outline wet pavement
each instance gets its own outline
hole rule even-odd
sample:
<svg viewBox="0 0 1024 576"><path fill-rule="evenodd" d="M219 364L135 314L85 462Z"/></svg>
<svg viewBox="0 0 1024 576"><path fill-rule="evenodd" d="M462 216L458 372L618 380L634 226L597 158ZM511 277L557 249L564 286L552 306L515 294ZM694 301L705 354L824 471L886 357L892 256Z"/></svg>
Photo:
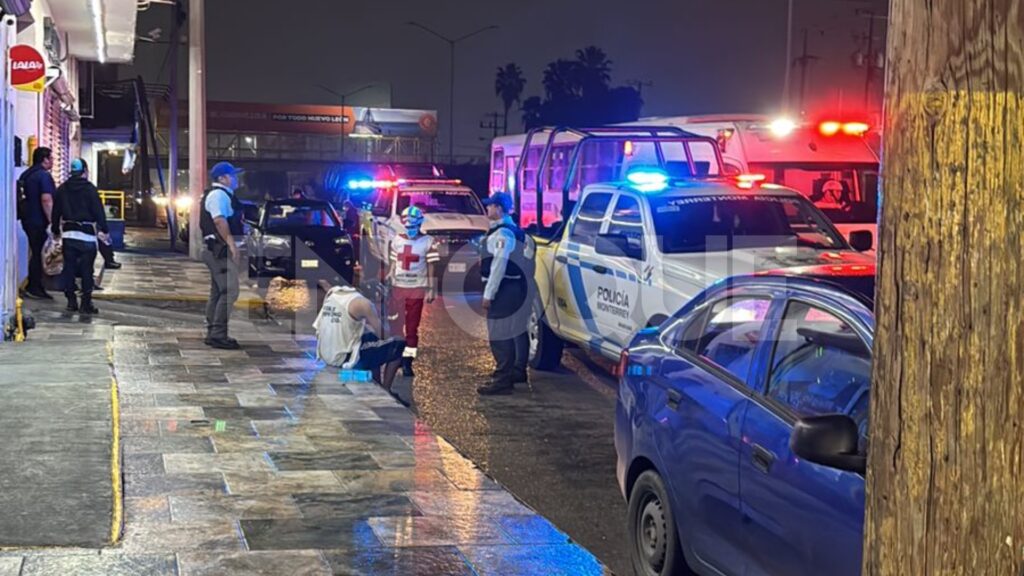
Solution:
<svg viewBox="0 0 1024 576"><path fill-rule="evenodd" d="M421 333L420 356L416 364L416 377L409 389L402 392L419 416L437 432L498 481L595 555L617 574L630 574L625 531L626 506L617 488L613 439L615 387L608 363L573 350L564 355L564 367L557 373L533 372L531 389L517 388L514 395L482 398L475 393L475 387L485 380L493 368L482 320L466 311L467 302L456 296L427 307ZM469 297L469 308L477 306L477 298Z"/></svg>
<svg viewBox="0 0 1024 576"><path fill-rule="evenodd" d="M121 434L125 519L122 537L114 547L0 550L0 574L373 574L580 575L608 573L598 560L554 523L483 473L459 448L440 438L428 418L419 419L374 385L339 381L338 372L313 360L314 339L308 334L291 335L291 326L308 326L309 318L301 314L291 322L269 319L238 309L231 328L244 350L220 351L204 347L196 306L169 298L151 302L135 301L129 292L121 301L100 303L101 316L92 318L60 312L60 304L34 305L40 327L29 336L40 344L59 331L69 338L109 336L121 404ZM424 414L442 414L431 405L426 361L421 379L412 388ZM512 468L513 449L479 455L487 470ZM553 466L555 458L526 452L527 441L518 454ZM128 271L141 257L123 256ZM570 401L553 393L549 400L557 404ZM515 396L498 401L512 404L525 398ZM466 375L457 386L476 384ZM565 490L551 481L555 494ZM500 418L488 424L499 430Z"/></svg>

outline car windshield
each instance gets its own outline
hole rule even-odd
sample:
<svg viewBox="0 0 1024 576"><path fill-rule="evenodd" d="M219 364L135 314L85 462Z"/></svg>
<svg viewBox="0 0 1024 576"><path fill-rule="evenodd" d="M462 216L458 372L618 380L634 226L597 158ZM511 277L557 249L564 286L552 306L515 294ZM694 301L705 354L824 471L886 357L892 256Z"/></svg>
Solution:
<svg viewBox="0 0 1024 576"><path fill-rule="evenodd" d="M432 190L430 191L402 191L399 195L397 209L397 213L400 214L411 205L418 207L425 213L449 213L475 215L480 215L484 214L482 206L478 199L470 192L455 190Z"/></svg>
<svg viewBox="0 0 1024 576"><path fill-rule="evenodd" d="M805 196L834 223L875 223L877 218L878 164L862 164L844 163L840 164L751 164L751 172L765 174L771 182L795 189Z"/></svg>
<svg viewBox="0 0 1024 576"><path fill-rule="evenodd" d="M279 228L310 227L320 227L331 228L339 225L328 205L316 205L269 204L267 208L265 225L268 230Z"/></svg>
<svg viewBox="0 0 1024 576"><path fill-rule="evenodd" d="M734 249L795 246L819 249L846 249L847 245L824 216L805 200L796 196L752 195L736 193L711 196L671 196L651 199L651 207L661 252L670 254L722 251Z"/></svg>

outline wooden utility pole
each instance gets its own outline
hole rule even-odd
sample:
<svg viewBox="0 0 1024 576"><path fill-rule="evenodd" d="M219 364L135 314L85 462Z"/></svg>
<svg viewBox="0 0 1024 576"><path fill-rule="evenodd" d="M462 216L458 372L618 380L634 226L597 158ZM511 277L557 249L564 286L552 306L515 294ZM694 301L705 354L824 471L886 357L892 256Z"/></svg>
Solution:
<svg viewBox="0 0 1024 576"><path fill-rule="evenodd" d="M1024 573L1024 0L891 0L884 131L883 184L874 373L863 574L867 576L953 575L1018 576Z"/></svg>

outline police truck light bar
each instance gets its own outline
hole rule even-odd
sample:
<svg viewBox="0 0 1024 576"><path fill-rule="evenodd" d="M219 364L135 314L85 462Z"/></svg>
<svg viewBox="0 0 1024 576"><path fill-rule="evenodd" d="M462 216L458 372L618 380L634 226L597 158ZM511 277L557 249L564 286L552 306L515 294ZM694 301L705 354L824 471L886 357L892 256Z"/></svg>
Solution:
<svg viewBox="0 0 1024 576"><path fill-rule="evenodd" d="M655 192L663 190L668 186L669 176L663 171L656 168L635 168L628 172L626 178L633 188L641 192Z"/></svg>
<svg viewBox="0 0 1024 576"><path fill-rule="evenodd" d="M740 174L735 177L737 182L737 186L742 189L753 189L758 184L766 180L766 175L762 174Z"/></svg>

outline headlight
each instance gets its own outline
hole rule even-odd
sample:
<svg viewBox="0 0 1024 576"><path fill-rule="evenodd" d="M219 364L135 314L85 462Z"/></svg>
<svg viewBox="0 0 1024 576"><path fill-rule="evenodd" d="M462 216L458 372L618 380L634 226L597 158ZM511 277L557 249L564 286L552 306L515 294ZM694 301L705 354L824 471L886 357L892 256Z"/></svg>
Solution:
<svg viewBox="0 0 1024 576"><path fill-rule="evenodd" d="M264 236L262 240L264 246L267 248L282 250L290 250L290 239L286 237L276 236Z"/></svg>
<svg viewBox="0 0 1024 576"><path fill-rule="evenodd" d="M334 244L339 246L349 244L350 242L348 238L343 236L334 239Z"/></svg>

